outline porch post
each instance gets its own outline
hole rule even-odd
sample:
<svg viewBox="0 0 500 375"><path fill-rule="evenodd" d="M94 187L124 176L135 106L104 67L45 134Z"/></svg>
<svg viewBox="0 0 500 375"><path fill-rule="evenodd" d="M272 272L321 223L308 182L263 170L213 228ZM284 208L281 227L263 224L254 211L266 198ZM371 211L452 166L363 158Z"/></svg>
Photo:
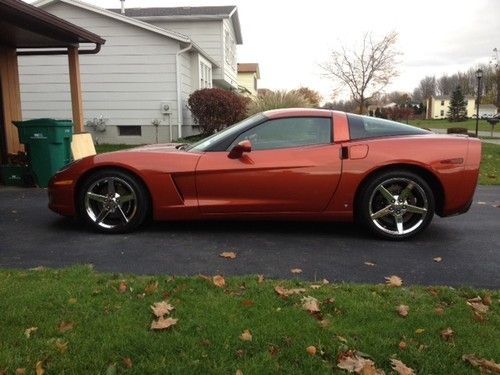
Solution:
<svg viewBox="0 0 500 375"><path fill-rule="evenodd" d="M72 111L74 127L74 133L80 133L84 132L83 121L82 91L81 87L79 59L78 48L77 46L68 47L68 53L69 71L70 83L72 106Z"/></svg>

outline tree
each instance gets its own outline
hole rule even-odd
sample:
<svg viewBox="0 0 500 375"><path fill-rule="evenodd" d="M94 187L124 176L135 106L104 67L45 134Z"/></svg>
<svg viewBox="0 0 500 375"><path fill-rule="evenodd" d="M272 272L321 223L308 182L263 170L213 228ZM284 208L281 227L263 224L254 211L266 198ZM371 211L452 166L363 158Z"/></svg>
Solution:
<svg viewBox="0 0 500 375"><path fill-rule="evenodd" d="M226 127L242 120L246 115L248 102L248 98L244 97L233 92L218 88L208 88L194 91L188 99L188 104L191 111L196 122L200 127L203 134L209 135Z"/></svg>
<svg viewBox="0 0 500 375"><path fill-rule="evenodd" d="M447 115L448 117L448 121L452 122L456 122L465 121L467 118L467 114L466 103L461 87L457 86L453 93L452 92L449 108Z"/></svg>
<svg viewBox="0 0 500 375"><path fill-rule="evenodd" d="M302 95L304 98L310 102L312 107L318 108L322 99L322 97L320 93L307 87L300 87L299 89L295 90L298 94Z"/></svg>
<svg viewBox="0 0 500 375"><path fill-rule="evenodd" d="M379 41L373 41L371 34L365 34L360 51L348 50L343 46L338 50L332 52L330 61L321 65L326 75L342 88L347 87L350 93L352 98L358 105L359 113L363 113L367 101L376 94L381 92L398 74L396 67L397 63L397 58L400 54L395 47L399 35L395 32L391 32Z"/></svg>
<svg viewBox="0 0 500 375"><path fill-rule="evenodd" d="M313 106L307 99L296 91L287 91L283 90L273 91L269 90L263 93L259 93L257 97L250 103L248 110L249 115L273 109L286 108L295 108L302 107L309 108Z"/></svg>

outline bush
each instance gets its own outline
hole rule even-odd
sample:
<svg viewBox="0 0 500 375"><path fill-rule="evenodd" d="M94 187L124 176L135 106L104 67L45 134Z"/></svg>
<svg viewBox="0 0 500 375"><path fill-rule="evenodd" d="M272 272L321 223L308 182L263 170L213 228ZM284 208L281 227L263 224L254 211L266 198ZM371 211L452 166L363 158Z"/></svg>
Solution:
<svg viewBox="0 0 500 375"><path fill-rule="evenodd" d="M219 88L208 88L195 91L190 96L188 100L189 109L190 109L196 122L200 127L203 134L208 135L220 130L228 126L240 121L245 118L248 101L248 99L235 93Z"/></svg>
<svg viewBox="0 0 500 375"><path fill-rule="evenodd" d="M447 128L447 134L468 134L468 130L467 128L455 127L450 127L452 128Z"/></svg>
<svg viewBox="0 0 500 375"><path fill-rule="evenodd" d="M250 105L249 108L249 114L253 114L273 109L286 108L308 108L312 107L311 102L297 91L286 91L266 91L258 95Z"/></svg>

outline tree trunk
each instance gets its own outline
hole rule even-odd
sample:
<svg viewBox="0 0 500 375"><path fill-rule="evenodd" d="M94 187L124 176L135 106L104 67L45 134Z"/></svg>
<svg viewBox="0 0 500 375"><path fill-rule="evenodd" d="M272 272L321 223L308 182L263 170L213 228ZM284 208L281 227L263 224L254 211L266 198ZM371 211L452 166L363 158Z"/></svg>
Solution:
<svg viewBox="0 0 500 375"><path fill-rule="evenodd" d="M365 101L363 97L361 97L359 103L359 114L363 116L364 108Z"/></svg>

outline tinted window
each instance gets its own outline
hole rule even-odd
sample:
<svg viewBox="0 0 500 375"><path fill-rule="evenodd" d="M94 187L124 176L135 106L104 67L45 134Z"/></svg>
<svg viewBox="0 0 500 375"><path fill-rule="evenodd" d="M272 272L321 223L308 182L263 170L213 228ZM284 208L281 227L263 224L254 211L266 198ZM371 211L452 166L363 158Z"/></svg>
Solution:
<svg viewBox="0 0 500 375"><path fill-rule="evenodd" d="M349 114L347 114L351 139L358 139L389 136L402 135L412 135L425 134L429 133L428 131L412 126L393 121L372 117Z"/></svg>
<svg viewBox="0 0 500 375"><path fill-rule="evenodd" d="M310 145L327 144L331 143L332 138L331 129L332 131L331 118L311 117L296 117L292 118L286 118L267 121L239 135L230 147L244 140L250 140L252 143L252 149L257 150L264 150L295 147Z"/></svg>

